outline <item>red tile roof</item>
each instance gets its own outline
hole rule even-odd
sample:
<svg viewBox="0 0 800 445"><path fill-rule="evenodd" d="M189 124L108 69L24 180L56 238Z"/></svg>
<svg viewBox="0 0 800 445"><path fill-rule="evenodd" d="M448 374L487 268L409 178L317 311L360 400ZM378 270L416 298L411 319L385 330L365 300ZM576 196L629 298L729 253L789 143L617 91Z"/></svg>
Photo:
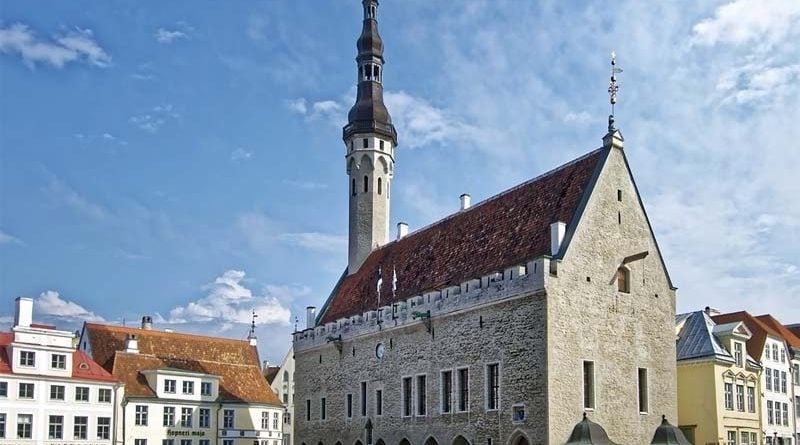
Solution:
<svg viewBox="0 0 800 445"><path fill-rule="evenodd" d="M769 326L779 333L782 338L786 341L789 346L795 350L800 350L800 338L789 329L769 314L766 314L755 317Z"/></svg>
<svg viewBox="0 0 800 445"><path fill-rule="evenodd" d="M325 323L371 310L433 290L454 285L517 265L539 256L550 254L550 224L559 221L570 224L596 170L608 153L608 149L598 149L571 162L418 231L378 248L370 254L356 273L344 277L323 308L320 321ZM376 293L379 267L383 280L380 305ZM397 292L392 296L392 271L397 271Z"/></svg>
<svg viewBox="0 0 800 445"><path fill-rule="evenodd" d="M13 340L13 333L9 332L0 332L0 373L11 373L10 359L8 355L7 347Z"/></svg>
<svg viewBox="0 0 800 445"><path fill-rule="evenodd" d="M744 322L752 334L751 338L746 343L746 347L748 354L756 360L760 360L763 354L763 349L766 342L767 335L771 335L777 338L782 338L782 335L771 327L745 311L717 315L712 317L713 321L718 324L723 324L738 321Z"/></svg>
<svg viewBox="0 0 800 445"><path fill-rule="evenodd" d="M84 334L88 337L92 354L97 362L126 384L126 396L155 396L140 371L151 369L171 368L220 376L219 397L224 400L282 405L276 394L270 389L261 373L260 364L256 348L249 345L248 341L188 334L91 323L85 323ZM138 337L139 354L124 353L126 339L130 333Z"/></svg>

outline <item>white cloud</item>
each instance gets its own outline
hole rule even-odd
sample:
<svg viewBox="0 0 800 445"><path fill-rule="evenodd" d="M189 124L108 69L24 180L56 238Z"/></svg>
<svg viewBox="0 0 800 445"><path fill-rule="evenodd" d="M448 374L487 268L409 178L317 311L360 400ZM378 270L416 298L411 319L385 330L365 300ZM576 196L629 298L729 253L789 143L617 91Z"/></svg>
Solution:
<svg viewBox="0 0 800 445"><path fill-rule="evenodd" d="M315 232L306 232L304 233L287 233L279 236L280 240L289 244L294 245L308 249L317 251L333 253L342 253L346 251L348 241L346 236L334 235Z"/></svg>
<svg viewBox="0 0 800 445"><path fill-rule="evenodd" d="M108 67L111 63L111 57L99 45L93 38L93 32L89 29L76 28L62 35L55 37L53 41L40 40L26 24L16 23L8 27L0 28L0 51L7 53L19 53L25 64L32 68L38 63L46 63L61 69L65 64L75 61L82 61L100 67Z"/></svg>
<svg viewBox="0 0 800 445"><path fill-rule="evenodd" d="M48 182L41 190L50 198L55 205L67 207L80 215L96 221L107 220L110 216L109 211L104 207L89 200L63 181L53 175L50 175Z"/></svg>
<svg viewBox="0 0 800 445"><path fill-rule="evenodd" d="M155 133L166 123L170 120L179 118L180 114L175 110L172 104L154 106L149 112L142 114L133 116L128 119L130 123L147 132L151 133Z"/></svg>
<svg viewBox="0 0 800 445"><path fill-rule="evenodd" d="M248 160L253 156L253 152L248 151L241 147L239 147L231 152L230 156L230 160L235 162L240 161Z"/></svg>
<svg viewBox="0 0 800 445"><path fill-rule="evenodd" d="M256 325L273 324L288 325L290 320L290 310L283 304L292 300L296 297L308 294L309 289L302 286L266 286L259 295L245 285L245 272L236 270L228 270L202 289L208 293L202 298L172 309L166 323L211 323L250 324L252 311L257 314Z"/></svg>
<svg viewBox="0 0 800 445"><path fill-rule="evenodd" d="M163 28L159 28L155 34L156 39L159 43L163 43L168 44L172 43L176 40L183 39L188 39L188 35L180 30L168 30Z"/></svg>
<svg viewBox="0 0 800 445"><path fill-rule="evenodd" d="M725 43L737 45L755 42L759 44L773 45L792 33L797 31L800 18L800 2L793 0L735 0L717 8L713 17L701 21L693 27L693 43L704 45L714 45L718 43Z"/></svg>
<svg viewBox="0 0 800 445"><path fill-rule="evenodd" d="M292 111L296 113L304 115L307 111L306 99L302 98L287 101L287 107Z"/></svg>
<svg viewBox="0 0 800 445"><path fill-rule="evenodd" d="M34 306L38 314L55 318L69 322L81 321L100 322L105 320L102 317L86 309L73 301L63 299L57 291L49 290L42 293L34 301Z"/></svg>
<svg viewBox="0 0 800 445"><path fill-rule="evenodd" d="M0 231L0 245L7 244L11 244L24 245L24 244L20 239L2 231Z"/></svg>

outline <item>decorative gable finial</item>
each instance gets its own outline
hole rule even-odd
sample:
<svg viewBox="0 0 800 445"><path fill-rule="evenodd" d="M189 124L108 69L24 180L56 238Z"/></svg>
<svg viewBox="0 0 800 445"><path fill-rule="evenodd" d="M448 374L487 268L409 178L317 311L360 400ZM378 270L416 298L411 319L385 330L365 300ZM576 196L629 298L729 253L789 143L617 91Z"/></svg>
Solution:
<svg viewBox="0 0 800 445"><path fill-rule="evenodd" d="M608 132L613 133L616 129L614 125L615 123L615 105L617 101L617 95L619 88L617 81L616 74L623 72L624 71L616 66L616 54L612 50L611 57L611 73L608 91L610 97L611 111L608 121Z"/></svg>

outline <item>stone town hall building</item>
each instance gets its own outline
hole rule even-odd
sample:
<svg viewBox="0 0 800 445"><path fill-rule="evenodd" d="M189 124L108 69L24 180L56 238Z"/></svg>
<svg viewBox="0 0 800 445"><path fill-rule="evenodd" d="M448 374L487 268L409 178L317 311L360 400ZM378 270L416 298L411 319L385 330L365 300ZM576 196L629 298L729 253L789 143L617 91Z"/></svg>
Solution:
<svg viewBox="0 0 800 445"><path fill-rule="evenodd" d="M460 211L415 232L387 241L390 201L397 135L382 97L383 45L376 26L377 0L364 0L363 30L357 42L358 94L344 130L349 202L349 258L346 270L315 319L310 307L307 329L293 334L296 363L295 443L299 445L494 444L562 444L583 414L604 427L612 441L623 444L648 444L663 415L676 419L675 291L662 259L624 153L622 134L611 127L600 148L471 207L465 201Z"/></svg>

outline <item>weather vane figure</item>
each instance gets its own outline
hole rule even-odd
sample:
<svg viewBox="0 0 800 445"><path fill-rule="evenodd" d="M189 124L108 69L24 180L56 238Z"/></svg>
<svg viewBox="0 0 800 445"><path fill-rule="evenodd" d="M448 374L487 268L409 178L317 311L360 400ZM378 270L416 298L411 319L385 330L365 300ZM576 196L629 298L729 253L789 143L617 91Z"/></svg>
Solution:
<svg viewBox="0 0 800 445"><path fill-rule="evenodd" d="M616 130L615 125L615 120L614 114L615 112L615 105L617 101L617 95L619 88L617 81L616 74L623 72L624 71L616 66L616 54L612 50L611 57L611 73L608 91L610 97L611 111L608 121L608 130L610 134Z"/></svg>

